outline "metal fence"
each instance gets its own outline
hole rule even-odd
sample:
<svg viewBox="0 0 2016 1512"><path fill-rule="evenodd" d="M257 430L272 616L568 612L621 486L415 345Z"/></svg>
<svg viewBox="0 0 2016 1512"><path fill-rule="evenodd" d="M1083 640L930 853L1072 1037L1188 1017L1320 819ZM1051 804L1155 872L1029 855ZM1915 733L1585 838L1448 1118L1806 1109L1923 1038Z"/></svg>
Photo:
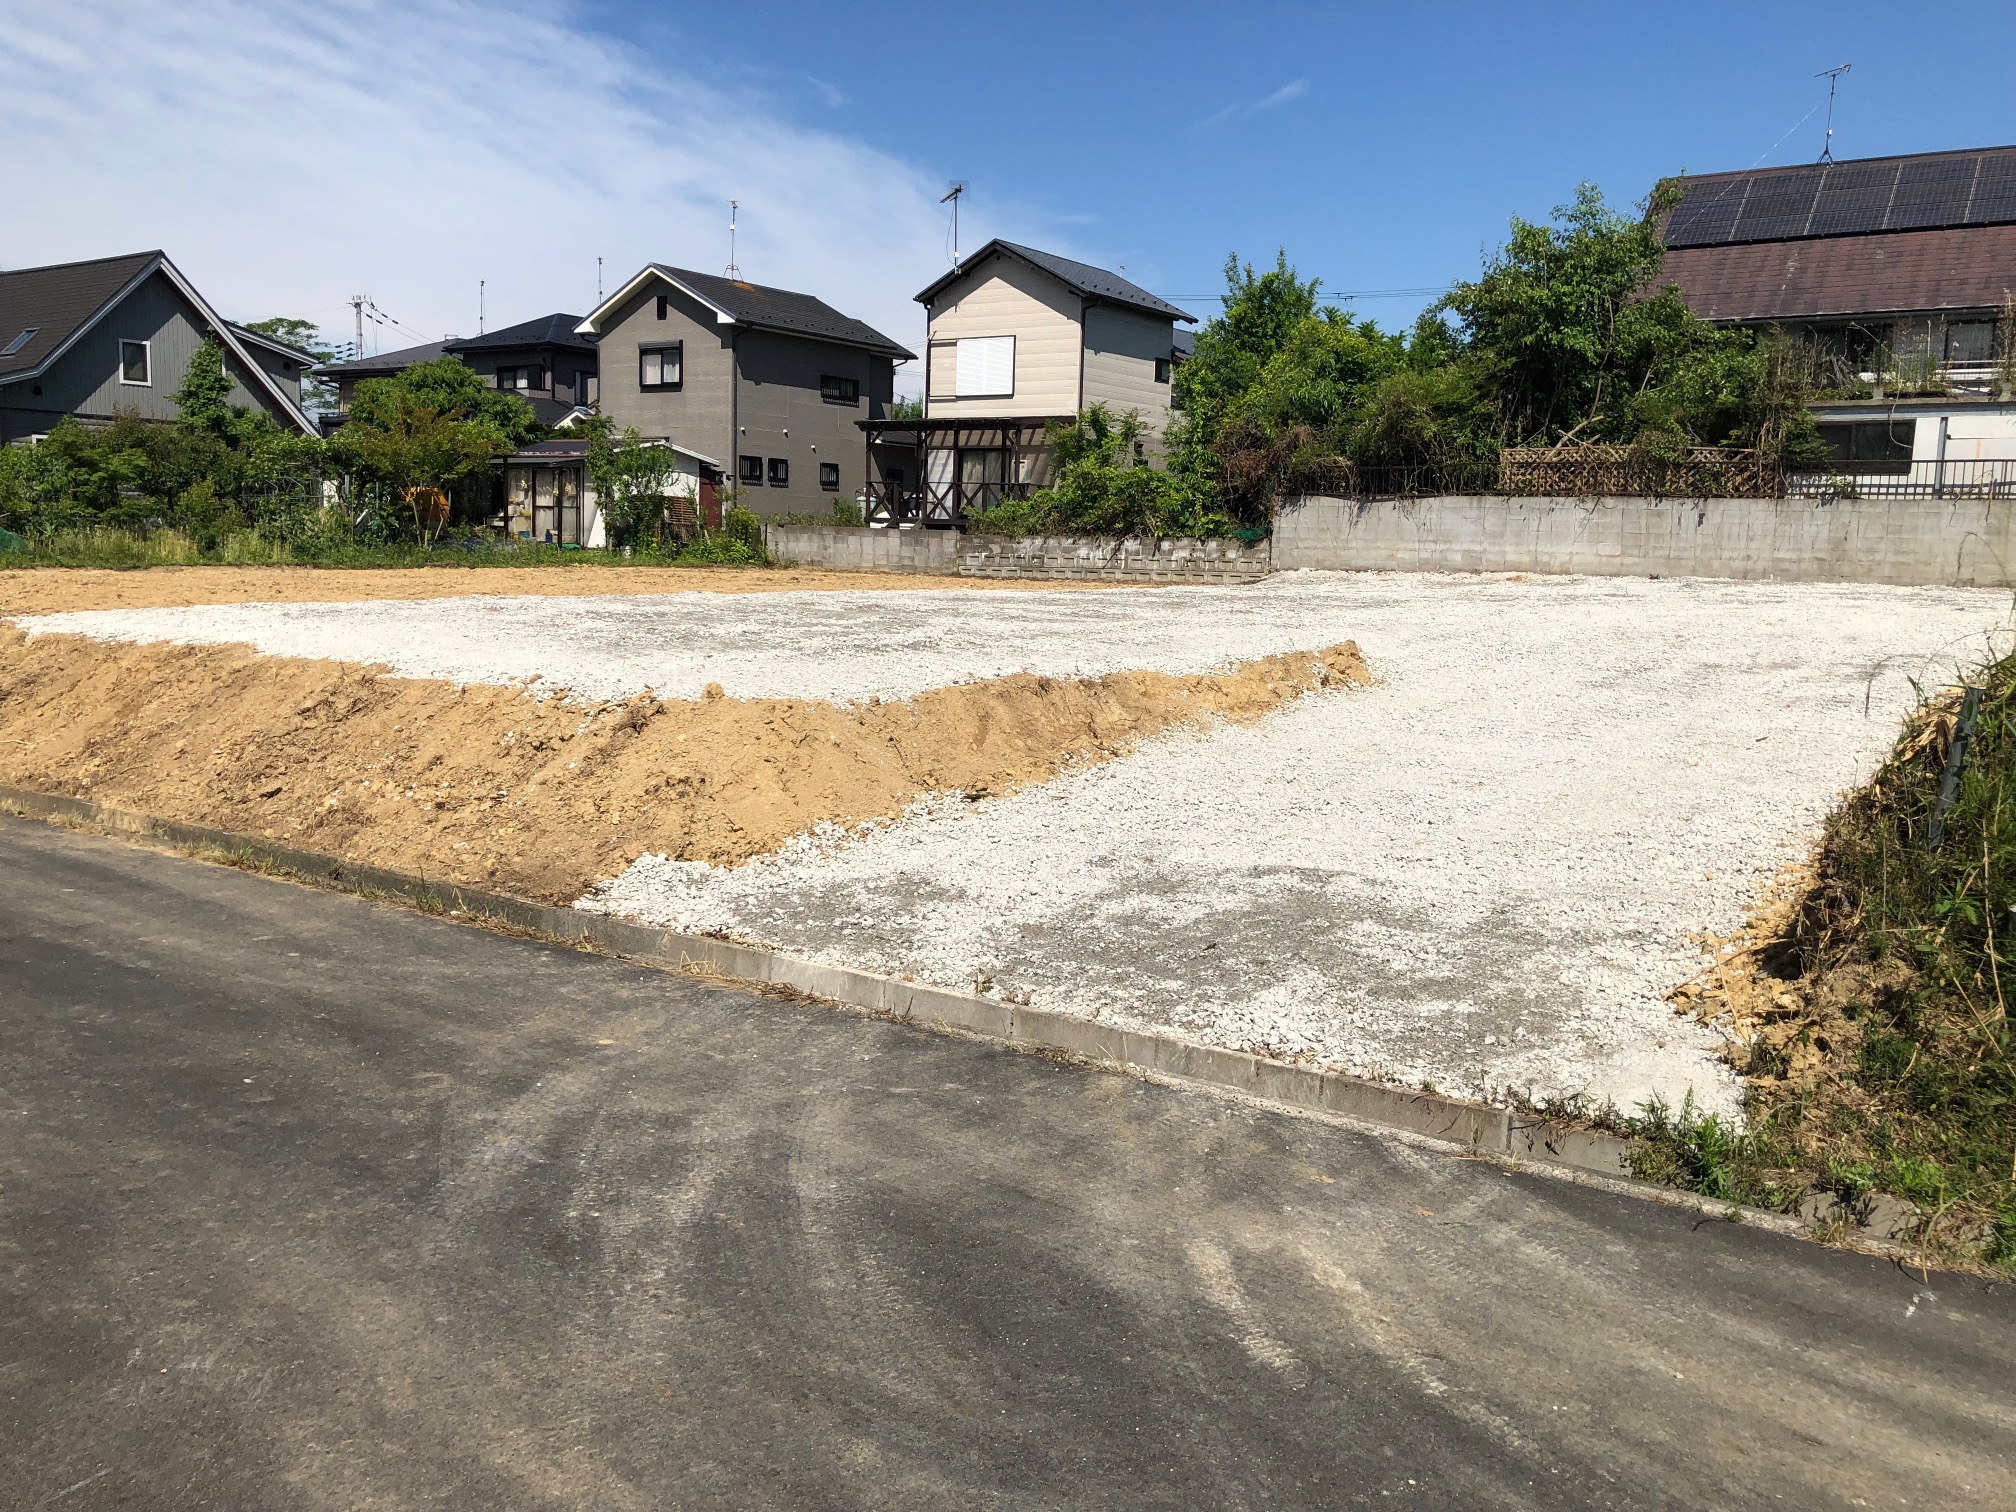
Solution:
<svg viewBox="0 0 2016 1512"><path fill-rule="evenodd" d="M1840 469L1788 473L1783 480L1786 495L1820 498L1916 498L1995 499L2016 498L2016 460L1970 460L1914 461L1889 464L1851 463Z"/></svg>

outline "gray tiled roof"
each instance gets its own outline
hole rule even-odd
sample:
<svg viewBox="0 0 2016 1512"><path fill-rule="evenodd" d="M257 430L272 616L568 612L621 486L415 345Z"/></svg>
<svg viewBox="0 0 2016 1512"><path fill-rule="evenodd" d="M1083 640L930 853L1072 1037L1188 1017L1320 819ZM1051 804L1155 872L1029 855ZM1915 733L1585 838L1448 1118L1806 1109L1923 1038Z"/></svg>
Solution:
<svg viewBox="0 0 2016 1512"><path fill-rule="evenodd" d="M444 350L451 353L478 350L556 345L592 351L597 344L591 337L575 334L582 317L563 313L554 313L476 336L455 339L444 344Z"/></svg>
<svg viewBox="0 0 2016 1512"><path fill-rule="evenodd" d="M1116 274L1092 265L995 238L915 296L919 302L929 304L938 292L994 254L1007 254L1049 273L1083 296L1187 322L1194 322L1196 318Z"/></svg>
<svg viewBox="0 0 2016 1512"><path fill-rule="evenodd" d="M738 324L819 338L906 359L916 355L863 322L847 317L814 296L656 264L655 269L729 314Z"/></svg>
<svg viewBox="0 0 2016 1512"><path fill-rule="evenodd" d="M32 371L82 327L88 325L121 290L165 256L156 250L94 260L0 272L0 350L12 343L21 332L34 327L35 335L18 351L0 358L0 382L13 374Z"/></svg>
<svg viewBox="0 0 2016 1512"><path fill-rule="evenodd" d="M314 370L320 376L360 378L391 375L422 363L436 360L445 355L446 340L357 359L325 364Z"/></svg>

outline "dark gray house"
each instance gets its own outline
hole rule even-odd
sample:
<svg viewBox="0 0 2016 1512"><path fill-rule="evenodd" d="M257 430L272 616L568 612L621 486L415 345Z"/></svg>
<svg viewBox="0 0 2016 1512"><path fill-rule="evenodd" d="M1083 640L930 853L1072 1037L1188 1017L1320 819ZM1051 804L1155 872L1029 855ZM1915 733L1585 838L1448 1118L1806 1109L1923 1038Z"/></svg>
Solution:
<svg viewBox="0 0 2016 1512"><path fill-rule="evenodd" d="M124 413L169 422L179 415L170 397L182 384L191 358L207 335L223 345L235 404L264 411L282 424L311 434L315 427L300 406L301 379L315 360L308 354L223 320L160 250L103 259L0 272L0 444L47 432L67 414L87 423L104 423Z"/></svg>
<svg viewBox="0 0 2016 1512"><path fill-rule="evenodd" d="M743 505L760 513L826 512L835 498L859 496L866 482L859 420L885 418L893 398L895 365L915 355L865 323L845 316L814 296L656 264L645 267L579 324L579 333L598 340L603 359L600 408L614 423L724 461Z"/></svg>
<svg viewBox="0 0 2016 1512"><path fill-rule="evenodd" d="M453 337L397 351L322 365L315 374L336 384L338 412L324 424L333 430L348 413L358 381L392 376L412 366L450 356L464 363L493 386L517 394L529 401L543 424L555 425L580 408L593 405L597 399L598 365L596 342L575 332L582 319L572 314L556 313L473 337Z"/></svg>

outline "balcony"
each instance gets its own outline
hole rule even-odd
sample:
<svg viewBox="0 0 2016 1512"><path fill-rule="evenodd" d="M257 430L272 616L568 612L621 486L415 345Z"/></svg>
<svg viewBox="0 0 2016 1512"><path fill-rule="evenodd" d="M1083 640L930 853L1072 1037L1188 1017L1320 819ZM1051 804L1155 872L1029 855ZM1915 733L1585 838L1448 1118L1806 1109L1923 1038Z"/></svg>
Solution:
<svg viewBox="0 0 2016 1512"><path fill-rule="evenodd" d="M1032 483L957 482L896 483L877 481L868 483L864 503L864 522L872 526L920 525L929 528L958 528L971 516L987 512L1005 501L1026 499L1037 490Z"/></svg>

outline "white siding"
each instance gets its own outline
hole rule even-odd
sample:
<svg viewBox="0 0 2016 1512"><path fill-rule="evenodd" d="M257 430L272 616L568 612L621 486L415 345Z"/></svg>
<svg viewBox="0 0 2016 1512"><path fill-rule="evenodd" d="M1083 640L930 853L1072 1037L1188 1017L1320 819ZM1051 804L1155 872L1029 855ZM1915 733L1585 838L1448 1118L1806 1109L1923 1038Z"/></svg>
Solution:
<svg viewBox="0 0 2016 1512"><path fill-rule="evenodd" d="M1171 384L1155 381L1155 361L1169 359L1173 338L1173 322L1169 319L1097 304L1085 313L1084 405L1104 402L1117 414L1137 410L1156 433L1163 431L1169 421Z"/></svg>
<svg viewBox="0 0 2016 1512"><path fill-rule="evenodd" d="M995 255L967 277L944 289L931 306L930 339L934 343L973 337L1015 336L1014 393L1010 399L927 399L929 418L1066 415L1078 412L1082 341L1079 296L1049 275L1010 258ZM945 354L934 349L930 389L942 393L947 386L935 368Z"/></svg>

